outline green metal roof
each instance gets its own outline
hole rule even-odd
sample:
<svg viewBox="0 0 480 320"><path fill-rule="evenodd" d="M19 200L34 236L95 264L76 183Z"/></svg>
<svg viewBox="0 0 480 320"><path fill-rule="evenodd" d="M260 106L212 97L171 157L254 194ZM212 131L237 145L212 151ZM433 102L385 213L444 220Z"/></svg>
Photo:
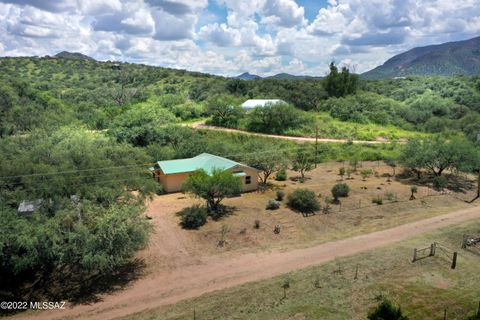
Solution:
<svg viewBox="0 0 480 320"><path fill-rule="evenodd" d="M162 170L164 174L171 174L191 172L201 169L205 170L208 174L212 173L214 168L226 170L241 164L231 160L218 156L206 153L203 153L199 155L192 158L172 160L162 161L157 162L158 167Z"/></svg>

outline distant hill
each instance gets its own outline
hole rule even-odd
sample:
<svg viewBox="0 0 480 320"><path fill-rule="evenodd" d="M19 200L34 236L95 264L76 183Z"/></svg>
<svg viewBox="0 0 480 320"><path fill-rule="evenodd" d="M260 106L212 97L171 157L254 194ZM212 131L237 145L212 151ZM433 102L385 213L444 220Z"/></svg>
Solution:
<svg viewBox="0 0 480 320"><path fill-rule="evenodd" d="M480 74L480 36L467 40L414 48L408 51L393 57L388 60L382 65L362 74L362 79L380 79L415 75L422 76L431 76L435 75L448 76L464 74L465 75L473 75Z"/></svg>
<svg viewBox="0 0 480 320"><path fill-rule="evenodd" d="M242 74L235 77L236 78L244 80L252 80L261 78L260 76L248 73L249 72L244 72L246 73L242 73Z"/></svg>
<svg viewBox="0 0 480 320"><path fill-rule="evenodd" d="M296 80L315 79L320 79L323 77L318 77L299 75L300 76L290 74L288 73L280 73L272 76L264 77L262 78L265 79L287 80ZM242 74L235 77L236 78L244 80L248 80L261 79L262 77L261 77L257 75L246 72Z"/></svg>
<svg viewBox="0 0 480 320"><path fill-rule="evenodd" d="M315 79L322 79L322 77L312 76L298 75L294 75L287 73L280 73L273 76L267 77L269 79L288 80L296 80Z"/></svg>
<svg viewBox="0 0 480 320"><path fill-rule="evenodd" d="M69 59L82 60L86 60L95 61L95 59L81 53L75 52L62 51L62 52L56 54L55 57Z"/></svg>

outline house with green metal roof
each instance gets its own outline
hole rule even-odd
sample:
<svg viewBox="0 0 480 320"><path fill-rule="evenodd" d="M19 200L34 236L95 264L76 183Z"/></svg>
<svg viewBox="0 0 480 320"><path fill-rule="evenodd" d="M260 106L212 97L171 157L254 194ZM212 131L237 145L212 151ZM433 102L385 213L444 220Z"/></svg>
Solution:
<svg viewBox="0 0 480 320"><path fill-rule="evenodd" d="M234 161L226 158L206 153L203 153L192 158L160 161L150 168L155 179L161 183L165 192L177 192L181 191L183 182L188 178L188 176L198 170L203 169L208 175L215 169L225 170L230 172L241 180L244 192L258 189L258 178L259 170Z"/></svg>

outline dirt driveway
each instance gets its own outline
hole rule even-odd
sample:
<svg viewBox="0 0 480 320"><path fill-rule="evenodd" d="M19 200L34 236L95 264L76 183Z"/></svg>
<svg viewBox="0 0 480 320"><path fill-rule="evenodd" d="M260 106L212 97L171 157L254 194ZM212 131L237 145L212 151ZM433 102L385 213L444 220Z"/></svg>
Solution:
<svg viewBox="0 0 480 320"><path fill-rule="evenodd" d="M257 136L295 141L295 142L299 143L310 142L314 142L317 140L313 137L304 137L290 136L269 134L259 133L255 133L236 129L232 129L220 127L206 125L202 122L188 125L190 127L194 129L202 129L222 131L226 132ZM355 144L378 144L389 143L391 142L382 138L378 138L374 141L356 140L350 141ZM345 143L351 140L345 139L319 138L317 142L338 143Z"/></svg>
<svg viewBox="0 0 480 320"><path fill-rule="evenodd" d="M175 234L158 232L152 241L164 241L157 244L166 255L168 250L174 250L177 255L172 261L174 267L168 272L161 272L151 273L147 276L133 283L126 289L113 294L104 296L102 301L94 304L77 306L65 310L49 311L19 315L14 318L24 319L114 319L147 309L175 303L181 300L198 296L210 292L245 283L275 276L298 269L328 262L336 258L355 254L383 246L440 228L480 217L480 208L476 207L403 225L390 229L327 243L304 249L300 249L284 252L277 251L225 257L213 257L206 260L197 258L186 249L189 245L176 242ZM166 218L159 219L157 223L173 223Z"/></svg>

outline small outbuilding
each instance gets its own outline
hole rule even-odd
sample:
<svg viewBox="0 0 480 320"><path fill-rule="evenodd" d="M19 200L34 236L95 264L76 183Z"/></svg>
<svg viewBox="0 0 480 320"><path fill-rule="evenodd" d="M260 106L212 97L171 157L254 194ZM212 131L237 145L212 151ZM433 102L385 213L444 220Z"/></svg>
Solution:
<svg viewBox="0 0 480 320"><path fill-rule="evenodd" d="M264 107L267 105L287 104L286 103L286 102L282 100L278 99L250 99L246 101L241 105L241 106L246 109L251 109L257 107Z"/></svg>
<svg viewBox="0 0 480 320"><path fill-rule="evenodd" d="M21 201L17 210L18 213L24 215L31 215L36 211L38 211L41 207L43 203L43 199L38 199L34 200L25 200Z"/></svg>
<svg viewBox="0 0 480 320"><path fill-rule="evenodd" d="M203 153L192 158L172 160L163 161L159 161L150 169L154 178L161 183L164 191L169 193L181 191L183 182L188 178L188 176L198 170L202 169L208 174L212 173L214 169L218 169L228 171L241 179L243 192L258 190L258 180L259 170L226 158L206 153Z"/></svg>

